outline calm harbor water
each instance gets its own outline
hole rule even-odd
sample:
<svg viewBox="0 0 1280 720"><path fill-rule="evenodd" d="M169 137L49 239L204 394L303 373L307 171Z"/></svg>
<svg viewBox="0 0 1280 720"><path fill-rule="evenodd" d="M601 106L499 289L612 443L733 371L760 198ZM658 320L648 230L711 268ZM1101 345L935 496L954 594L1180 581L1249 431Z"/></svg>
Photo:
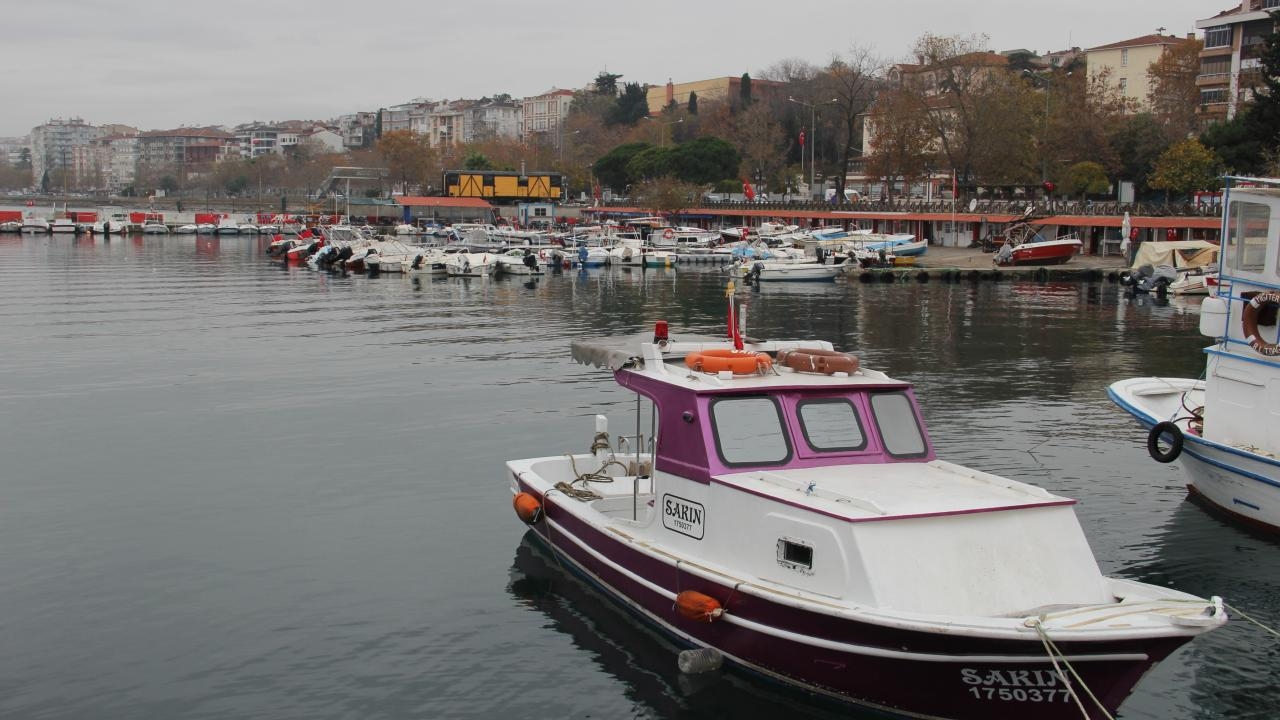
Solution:
<svg viewBox="0 0 1280 720"><path fill-rule="evenodd" d="M717 332L723 325L723 276L710 268L569 273L526 284L520 280L335 276L270 263L259 239L135 238L0 237L0 639L0 718L753 718L860 717L732 673L682 678L671 646L564 573L526 542L511 508L503 459L587 449L597 410L631 406L605 373L571 364L567 344L573 338L639 332L666 318L677 331ZM750 334L760 337L820 337L860 354L864 364L914 382L940 454L947 459L1030 482L1079 500L1078 514L1105 573L1217 595L1264 622L1280 627L1280 543L1225 523L1186 500L1181 469L1149 461L1140 429L1105 399L1106 384L1136 374L1198 376L1203 368L1197 304L1125 298L1115 284L865 284L772 285L748 294ZM1278 641L1241 620L1188 645L1151 673L1121 710L1126 718L1270 718L1280 705Z"/></svg>

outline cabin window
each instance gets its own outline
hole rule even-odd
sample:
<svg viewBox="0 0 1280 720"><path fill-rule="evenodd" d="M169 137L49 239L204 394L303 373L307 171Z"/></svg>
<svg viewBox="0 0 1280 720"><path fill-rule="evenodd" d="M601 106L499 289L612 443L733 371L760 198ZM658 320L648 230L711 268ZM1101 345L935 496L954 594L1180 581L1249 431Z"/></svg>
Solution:
<svg viewBox="0 0 1280 720"><path fill-rule="evenodd" d="M875 422L887 452L894 457L920 457L927 454L927 447L913 407L907 395L901 392L875 393L870 398Z"/></svg>
<svg viewBox="0 0 1280 720"><path fill-rule="evenodd" d="M727 466L781 464L790 459L791 451L785 430L780 407L771 398L746 396L715 399L710 407L717 448L721 459Z"/></svg>
<svg viewBox="0 0 1280 720"><path fill-rule="evenodd" d="M1226 254L1226 265L1237 270L1258 272L1264 269L1267 240L1269 233L1270 206L1258 203L1239 201L1234 201L1230 204Z"/></svg>
<svg viewBox="0 0 1280 720"><path fill-rule="evenodd" d="M846 399L828 399L803 401L797 404L797 413L805 441L814 451L821 452L856 451L866 447L866 438L856 411L852 403Z"/></svg>
<svg viewBox="0 0 1280 720"><path fill-rule="evenodd" d="M812 571L813 563L813 548L806 544L786 538L782 538L777 541L777 559L780 564L785 567L807 573Z"/></svg>

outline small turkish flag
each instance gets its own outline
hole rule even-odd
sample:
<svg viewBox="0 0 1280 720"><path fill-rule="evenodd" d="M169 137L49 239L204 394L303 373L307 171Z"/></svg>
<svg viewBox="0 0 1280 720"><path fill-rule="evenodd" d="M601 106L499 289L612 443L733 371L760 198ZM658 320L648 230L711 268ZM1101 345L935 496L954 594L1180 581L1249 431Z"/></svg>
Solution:
<svg viewBox="0 0 1280 720"><path fill-rule="evenodd" d="M805 133L802 129L799 134L799 145L804 148L806 139Z"/></svg>

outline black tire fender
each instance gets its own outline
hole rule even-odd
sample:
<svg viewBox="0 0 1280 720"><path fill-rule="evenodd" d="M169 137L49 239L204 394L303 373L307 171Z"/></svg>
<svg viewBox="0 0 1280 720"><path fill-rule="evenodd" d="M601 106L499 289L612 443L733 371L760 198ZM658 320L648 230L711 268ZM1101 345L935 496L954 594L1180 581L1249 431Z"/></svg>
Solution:
<svg viewBox="0 0 1280 720"><path fill-rule="evenodd" d="M1184 434L1174 422L1164 421L1154 425L1148 435L1147 442L1148 454L1156 461L1162 463L1169 463L1176 459L1181 454L1184 443ZM1160 438L1166 434L1171 438L1169 450L1161 452L1159 445Z"/></svg>

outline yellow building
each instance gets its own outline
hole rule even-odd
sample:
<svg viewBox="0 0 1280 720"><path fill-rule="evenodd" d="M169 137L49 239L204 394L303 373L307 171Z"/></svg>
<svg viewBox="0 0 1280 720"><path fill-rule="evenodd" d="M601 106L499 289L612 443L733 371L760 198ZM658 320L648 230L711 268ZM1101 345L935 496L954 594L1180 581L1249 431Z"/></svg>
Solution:
<svg viewBox="0 0 1280 720"><path fill-rule="evenodd" d="M1140 109L1150 108L1148 97L1151 87L1148 71L1151 64L1161 58L1167 49L1189 41L1175 36L1153 34L1092 48L1086 51L1087 71L1090 78L1110 70L1110 83L1126 97L1136 101Z"/></svg>
<svg viewBox="0 0 1280 720"><path fill-rule="evenodd" d="M706 102L736 102L741 92L741 76L737 77L723 77L675 84L669 80L665 86L650 86L647 90L648 107L651 114L659 113L672 102L681 107L687 107L691 92L695 93L700 104ZM751 78L751 90L753 99L759 99L773 95L781 94L785 83Z"/></svg>

